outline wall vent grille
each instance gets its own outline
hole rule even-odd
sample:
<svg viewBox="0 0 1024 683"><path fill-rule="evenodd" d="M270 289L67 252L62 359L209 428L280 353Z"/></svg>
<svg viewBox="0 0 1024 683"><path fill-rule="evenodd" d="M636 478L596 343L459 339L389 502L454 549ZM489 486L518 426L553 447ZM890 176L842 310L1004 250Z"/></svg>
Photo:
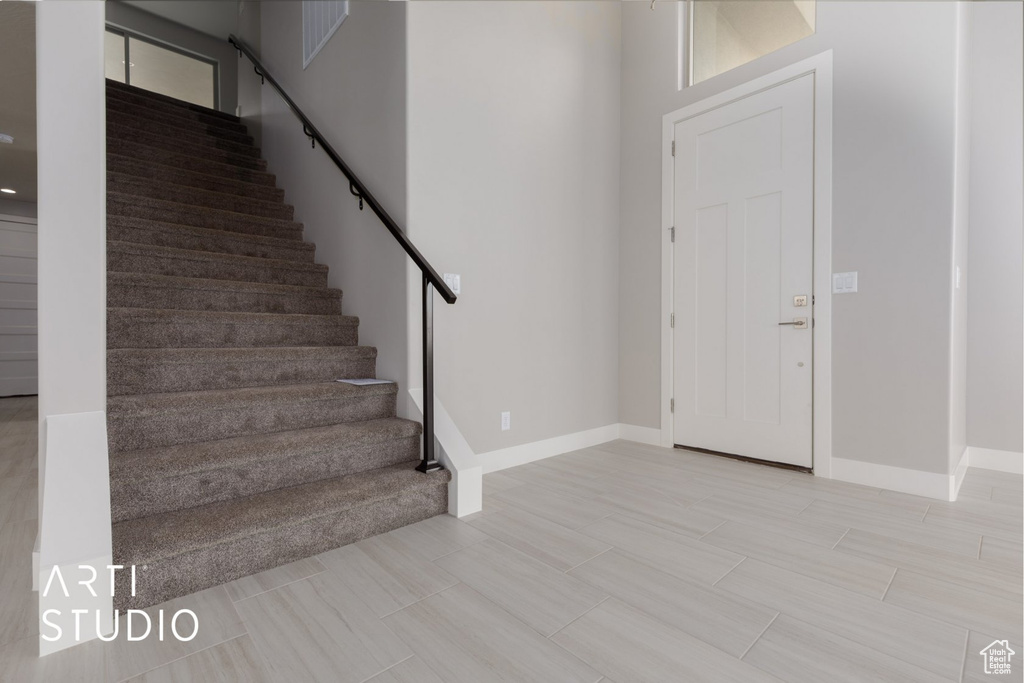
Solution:
<svg viewBox="0 0 1024 683"><path fill-rule="evenodd" d="M303 0L302 4L303 18L303 68L306 68L335 32L348 15L348 0Z"/></svg>

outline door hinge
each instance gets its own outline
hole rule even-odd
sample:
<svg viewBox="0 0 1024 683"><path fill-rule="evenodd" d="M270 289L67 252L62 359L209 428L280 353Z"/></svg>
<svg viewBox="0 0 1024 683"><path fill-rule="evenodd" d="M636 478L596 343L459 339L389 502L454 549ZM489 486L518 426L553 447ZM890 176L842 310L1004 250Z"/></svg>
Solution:
<svg viewBox="0 0 1024 683"><path fill-rule="evenodd" d="M676 151L676 142L673 140L671 143L671 154L674 158Z"/></svg>
<svg viewBox="0 0 1024 683"><path fill-rule="evenodd" d="M670 401L670 412L674 413L674 404L675 406L674 398L671 398Z"/></svg>
<svg viewBox="0 0 1024 683"><path fill-rule="evenodd" d="M675 228L674 226L669 228L670 236L670 241L674 243L675 241Z"/></svg>
<svg viewBox="0 0 1024 683"><path fill-rule="evenodd" d="M675 318L674 313L670 313L670 328L674 328L675 322Z"/></svg>

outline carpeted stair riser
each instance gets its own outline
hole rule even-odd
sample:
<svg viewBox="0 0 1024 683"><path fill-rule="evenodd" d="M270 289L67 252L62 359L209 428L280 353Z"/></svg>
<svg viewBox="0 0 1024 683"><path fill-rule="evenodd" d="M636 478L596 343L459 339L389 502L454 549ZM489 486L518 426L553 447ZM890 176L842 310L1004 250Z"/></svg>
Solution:
<svg viewBox="0 0 1024 683"><path fill-rule="evenodd" d="M155 109L177 112L201 120L224 124L242 125L238 117L213 109L178 100L150 91L108 81L106 92L107 100L118 99L130 103L138 110Z"/></svg>
<svg viewBox="0 0 1024 683"><path fill-rule="evenodd" d="M213 279L205 279L133 273L108 272L108 306L123 308L159 308L193 310L328 315L341 313L341 291L318 287L314 288Z"/></svg>
<svg viewBox="0 0 1024 683"><path fill-rule="evenodd" d="M320 264L291 261L280 261L225 254L107 241L107 269L115 272L140 273L189 278L216 279L255 283L278 284L307 287L327 287L327 267Z"/></svg>
<svg viewBox="0 0 1024 683"><path fill-rule="evenodd" d="M108 118L106 124L107 135L126 140L138 140L144 143L157 139L180 148L190 148L198 154L223 152L251 159L259 159L260 151L250 143L244 143L201 134L192 134L177 128L173 129L159 126L144 126L138 125L128 117Z"/></svg>
<svg viewBox="0 0 1024 683"><path fill-rule="evenodd" d="M109 240L200 251L213 252L245 256L312 263L315 257L315 245L292 239L285 239L187 226L122 216L107 215L107 234Z"/></svg>
<svg viewBox="0 0 1024 683"><path fill-rule="evenodd" d="M142 449L323 426L345 422L395 417L396 389L394 383L358 387L338 382L327 382L317 384L290 385L196 392L135 395L108 397L108 441L111 452Z"/></svg>
<svg viewBox="0 0 1024 683"><path fill-rule="evenodd" d="M210 348L328 346L355 346L358 342L358 318L347 316L325 316L218 312L120 308L108 308L107 343L109 349L122 348Z"/></svg>
<svg viewBox="0 0 1024 683"><path fill-rule="evenodd" d="M116 139L107 137L107 155L136 157L139 161L174 167L182 170L209 175L215 175L225 179L236 180L248 183L261 185L271 188L276 186L276 177L265 170L242 167L216 160L206 156L200 156L178 149L164 149L130 141Z"/></svg>
<svg viewBox="0 0 1024 683"><path fill-rule="evenodd" d="M193 187L178 185L159 179L139 178L108 171L107 178L107 191L133 196L153 198L196 206L212 208L247 215L280 219L289 221L293 219L294 211L293 207L280 201L265 201Z"/></svg>
<svg viewBox="0 0 1024 683"><path fill-rule="evenodd" d="M154 393L198 391L323 382L344 378L375 378L376 349L372 347L341 346L329 347L159 349L108 349L107 387L109 396Z"/></svg>
<svg viewBox="0 0 1024 683"><path fill-rule="evenodd" d="M116 453L111 458L111 518L116 522L233 499L418 460L420 456L420 424L393 418L249 437L241 437L213 442Z"/></svg>
<svg viewBox="0 0 1024 683"><path fill-rule="evenodd" d="M174 127L212 135L225 136L242 141L250 137L244 123L224 120L197 118L193 112L177 108L140 106L135 105L120 96L109 94L106 98L107 119L116 119L123 114L145 118Z"/></svg>
<svg viewBox="0 0 1024 683"><path fill-rule="evenodd" d="M164 182L179 186L184 186L203 189L207 191L270 202L282 203L284 199L284 191L277 188L234 180L214 175L209 175L115 154L107 154L107 171L138 179L144 179Z"/></svg>
<svg viewBox="0 0 1024 683"><path fill-rule="evenodd" d="M266 171L266 161L256 156L217 149L210 147L195 148L185 145L170 137L128 129L112 131L108 125L108 138L113 138L124 144L134 143L157 149L174 152L178 152L184 149L196 156L206 159L251 170ZM111 151L119 152L116 148Z"/></svg>
<svg viewBox="0 0 1024 683"><path fill-rule="evenodd" d="M108 192L107 205L107 214L152 220L163 221L203 228L289 239L302 240L302 224L292 221L255 216L248 216L232 212L204 207L196 207L168 201Z"/></svg>
<svg viewBox="0 0 1024 683"><path fill-rule="evenodd" d="M116 572L115 609L139 609L330 550L447 512L447 484L451 476L446 470L424 475L412 469L411 464L400 469L401 478L393 477L379 494L351 505L351 488L366 478L361 474L178 512L119 523L113 526L113 563L148 567L138 575L136 596L131 595L130 572ZM194 535L203 536L192 528L214 525L229 519L240 520L215 543L185 543ZM161 546L161 551L144 552L152 545ZM149 543L139 543L139 537L149 539ZM333 496L323 495L325 489Z"/></svg>
<svg viewBox="0 0 1024 683"><path fill-rule="evenodd" d="M120 110L108 110L106 121L120 126L136 128L153 133L167 135L173 137L180 135L198 139L214 139L250 147L254 147L255 141L248 133L222 127L196 123L187 119L182 119L171 116L161 116L161 112L150 110L143 113L130 107Z"/></svg>

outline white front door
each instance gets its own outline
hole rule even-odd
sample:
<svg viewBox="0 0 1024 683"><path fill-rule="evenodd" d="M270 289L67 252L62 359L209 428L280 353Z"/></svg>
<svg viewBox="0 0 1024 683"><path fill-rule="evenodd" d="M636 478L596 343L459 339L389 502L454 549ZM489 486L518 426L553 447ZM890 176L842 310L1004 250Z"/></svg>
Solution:
<svg viewBox="0 0 1024 683"><path fill-rule="evenodd" d="M676 444L806 467L812 467L813 177L814 76L809 74L675 124L674 193L674 439Z"/></svg>

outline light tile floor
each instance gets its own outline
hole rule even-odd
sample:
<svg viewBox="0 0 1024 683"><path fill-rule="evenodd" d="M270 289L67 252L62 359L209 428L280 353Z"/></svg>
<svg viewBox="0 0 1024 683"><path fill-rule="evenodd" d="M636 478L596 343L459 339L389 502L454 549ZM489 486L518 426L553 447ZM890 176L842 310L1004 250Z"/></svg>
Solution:
<svg viewBox="0 0 1024 683"><path fill-rule="evenodd" d="M485 476L485 510L464 520L443 516L150 609L190 607L200 618L200 635L192 642L91 643L41 659L35 657L37 637L29 573L36 514L36 408L34 399L0 399L0 681L371 681L381 683L669 681L985 681L980 650L995 639L1009 639L1016 656L1014 675L998 679L1022 681L1022 477L970 469L957 503L946 503L709 456L619 441Z"/></svg>

